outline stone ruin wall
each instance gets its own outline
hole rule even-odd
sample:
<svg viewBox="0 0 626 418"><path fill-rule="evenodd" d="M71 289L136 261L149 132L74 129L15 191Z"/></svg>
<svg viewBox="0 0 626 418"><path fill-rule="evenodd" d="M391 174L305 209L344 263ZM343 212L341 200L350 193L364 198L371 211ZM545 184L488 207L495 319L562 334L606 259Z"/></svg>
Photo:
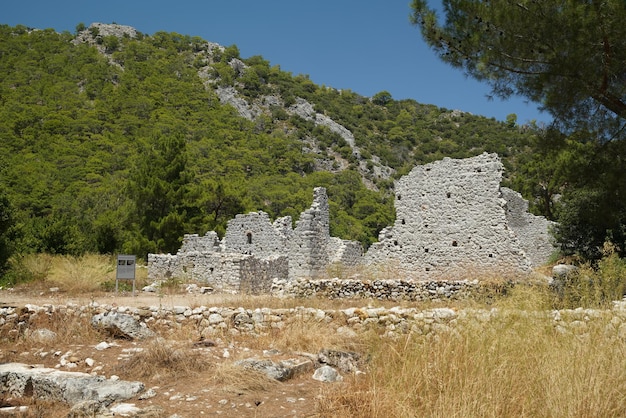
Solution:
<svg viewBox="0 0 626 418"><path fill-rule="evenodd" d="M149 255L148 265L149 277L154 280L175 277L204 281L216 290L231 292L250 291L254 293L267 292L273 279L293 281L300 278L319 279L324 277L330 265L337 264L347 267L362 266L374 271L380 268L402 280L435 280L455 278L480 278L487 274L525 275L531 272L532 267L545 263L554 250L549 234L550 222L527 212L528 204L518 193L500 186L503 167L497 154L484 154L468 159L446 159L415 168L396 183L396 220L393 226L384 229L365 255L360 244L330 236L328 199L324 188L315 188L312 206L302 213L294 228L290 217L279 218L272 223L268 214L261 212L238 215L228 223L223 241L212 231L203 236L186 235L177 255Z"/></svg>
<svg viewBox="0 0 626 418"><path fill-rule="evenodd" d="M363 252L360 243L330 237L328 200L325 188L315 188L313 202L310 208L303 212L293 229L291 217L279 218L272 223L267 213L260 211L237 216L228 222L225 235L222 241L212 230L202 237L196 234L185 235L182 246L176 255L149 254L148 259L148 278L157 281L174 277L189 280L203 281L218 291L236 293L240 292L259 293L268 293L273 279L294 279L298 277L318 278L324 274L328 265L334 262L347 266L355 266L361 258Z"/></svg>
<svg viewBox="0 0 626 418"><path fill-rule="evenodd" d="M476 157L464 159L445 159L416 168L396 182L396 220L393 226L380 232L379 242L372 245L364 258L364 264L372 266L387 265L401 277L417 279L434 279L501 274L512 275L529 273L533 267L542 264L551 253L546 223L535 222L522 216L519 210L523 205L517 201L518 197L512 193L503 193L500 187L503 167L497 155L485 153ZM542 241L541 249L548 252L535 251L529 258L529 244L536 245L535 241ZM517 232L525 234L539 233L520 241ZM513 200L513 210L508 211L509 202L506 198ZM509 220L514 220L515 227L509 224ZM528 226L531 221L536 229Z"/></svg>
<svg viewBox="0 0 626 418"><path fill-rule="evenodd" d="M548 258L555 250L555 245L551 236L550 232L555 223L541 216L537 216L528 212L529 203L519 193L501 186L500 190L507 203L506 210L507 225L513 230L532 266L540 266L547 262Z"/></svg>

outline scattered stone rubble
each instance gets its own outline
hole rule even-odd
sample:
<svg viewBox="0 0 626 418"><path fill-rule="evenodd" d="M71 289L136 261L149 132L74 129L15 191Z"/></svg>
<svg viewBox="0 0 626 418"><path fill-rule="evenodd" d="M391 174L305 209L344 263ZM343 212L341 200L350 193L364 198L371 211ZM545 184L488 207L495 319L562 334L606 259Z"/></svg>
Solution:
<svg viewBox="0 0 626 418"><path fill-rule="evenodd" d="M93 316L91 322L94 327L105 330L110 333L113 337L118 337L132 339L145 339L156 335L144 325L144 327L130 315L116 312L109 312L107 313L100 313Z"/></svg>
<svg viewBox="0 0 626 418"><path fill-rule="evenodd" d="M229 222L222 241L212 230L204 236L186 235L177 255L148 255L149 278L157 281L173 277L203 281L217 291L230 292L267 293L271 291L273 279L292 281L302 278L321 279L332 264L347 267L363 266L373 271L383 269L392 270L399 280L412 281L457 278L462 279L491 277L495 274L511 277L527 276L535 266L542 265L555 250L549 233L552 223L544 218L527 213L528 203L518 193L500 186L503 168L498 155L485 153L472 158L443 160L415 168L396 183L396 220L393 226L383 229L376 241L364 255L360 244L330 236L328 199L324 188L315 188L313 203L300 217L293 230L291 217L280 218L271 223L268 213L256 212L237 216Z"/></svg>

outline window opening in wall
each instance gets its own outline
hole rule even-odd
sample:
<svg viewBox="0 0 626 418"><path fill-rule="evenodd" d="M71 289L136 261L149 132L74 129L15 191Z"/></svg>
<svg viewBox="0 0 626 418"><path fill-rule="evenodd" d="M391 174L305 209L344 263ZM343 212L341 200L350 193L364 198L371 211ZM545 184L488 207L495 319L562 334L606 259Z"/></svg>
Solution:
<svg viewBox="0 0 626 418"><path fill-rule="evenodd" d="M451 196L451 192L447 192L446 194L447 198L450 198Z"/></svg>
<svg viewBox="0 0 626 418"><path fill-rule="evenodd" d="M401 222L403 225L406 224L405 219L402 219Z"/></svg>
<svg viewBox="0 0 626 418"><path fill-rule="evenodd" d="M252 234L253 233L249 232L245 235L247 235L247 244L252 244Z"/></svg>
<svg viewBox="0 0 626 418"><path fill-rule="evenodd" d="M426 247L424 250L425 253L428 253L429 251L428 247L427 249Z"/></svg>
<svg viewBox="0 0 626 418"><path fill-rule="evenodd" d="M396 239L394 242L395 247L396 246L398 245L398 241Z"/></svg>
<svg viewBox="0 0 626 418"><path fill-rule="evenodd" d="M453 247L457 247L458 245L457 241L455 239L453 242L452 240L452 245Z"/></svg>
<svg viewBox="0 0 626 418"><path fill-rule="evenodd" d="M430 268L428 267L426 267L425 271L428 272L430 271Z"/></svg>
<svg viewBox="0 0 626 418"><path fill-rule="evenodd" d="M401 196L399 193L397 196L397 200L401 200Z"/></svg>
<svg viewBox="0 0 626 418"><path fill-rule="evenodd" d="M489 258L493 258L493 254L489 254L488 256Z"/></svg>

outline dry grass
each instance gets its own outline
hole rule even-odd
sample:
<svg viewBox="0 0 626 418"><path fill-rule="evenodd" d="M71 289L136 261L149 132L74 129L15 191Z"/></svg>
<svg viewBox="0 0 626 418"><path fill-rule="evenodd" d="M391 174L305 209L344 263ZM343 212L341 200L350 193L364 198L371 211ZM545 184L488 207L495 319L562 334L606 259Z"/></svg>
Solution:
<svg viewBox="0 0 626 418"><path fill-rule="evenodd" d="M59 345L76 344L96 344L102 340L102 335L90 324L90 316L81 317L61 314L57 312L52 314L40 314L36 316L32 316L29 322L16 329L10 329L3 327L0 331L0 361L17 361L16 357L11 354L22 352L32 352L38 349L56 349ZM43 337L35 331L43 329L51 331L55 334L48 334Z"/></svg>
<svg viewBox="0 0 626 418"><path fill-rule="evenodd" d="M398 302L369 300L285 299L263 296L242 295L225 297L221 305L254 308L289 309L304 306L333 310L364 305L417 307L423 309L442 306L457 308L498 308L498 318L485 322L458 319L453 330L424 335L408 334L393 340L371 332L348 338L333 331L342 319L332 319L332 325L315 317L304 317L285 322L281 328L270 328L263 336L223 335L223 340L237 341L235 346L259 350L274 348L286 353L302 351L314 353L325 347L358 352L369 359L364 374L346 377L343 383L326 386L318 399L318 415L325 417L605 417L626 416L626 342L607 330L608 324L599 318L588 322L583 332L559 333L545 313L555 306L555 295L544 285L508 286L509 282L495 276L481 278L497 290L468 301ZM127 378L153 382L209 376L212 382L227 391L236 394L277 389L280 385L259 372L235 366L232 361L213 361L200 350L194 350L190 342L199 339L200 331L194 324L161 333L168 340L155 339L146 343L144 350L120 365L120 374ZM41 284L60 287L63 291L83 295L101 290L101 284L114 279L115 263L110 257L88 256L80 258L41 256L22 260ZM57 333L56 339L45 343L35 341L26 334L0 335L2 340L0 361L10 361L9 347L17 353L43 344L52 347L58 342L79 341L83 344L97 343L101 336L87 323L89 319L41 315L30 324L34 328L47 328ZM625 262L614 257L604 260L601 272L583 269L582 277L596 279L581 282L586 286L569 289L580 293L569 297L579 302L589 295L602 300L612 300L601 290L615 287L621 293L626 270ZM177 289L165 289L173 294Z"/></svg>
<svg viewBox="0 0 626 418"><path fill-rule="evenodd" d="M306 352L315 353L324 348L331 348L349 350L353 351L358 348L362 349L361 342L354 338L349 338L343 335L338 334L333 330L337 324L331 327L328 323L312 318L299 318L288 322L281 328L276 328L268 330L265 334L252 337L248 336L243 336L239 338L239 343L254 349L265 349L270 348L279 350L285 352Z"/></svg>
<svg viewBox="0 0 626 418"><path fill-rule="evenodd" d="M81 257L65 256L58 256L54 257L51 269L47 278L47 280L51 286L58 287L63 291L73 294L98 291L104 282L115 280L115 266L110 257L99 255L86 255Z"/></svg>
<svg viewBox="0 0 626 418"><path fill-rule="evenodd" d="M176 378L176 379L196 376L208 370L212 367L211 363L207 362L202 353L193 350L186 344L160 338L155 338L146 344L143 351L139 352L134 355L126 362L122 363L118 366L119 370L128 378L142 380L158 381L162 379Z"/></svg>
<svg viewBox="0 0 626 418"><path fill-rule="evenodd" d="M88 254L81 256L76 256L41 254L28 254L12 259L12 274L17 276L15 282L19 283L17 288L25 288L35 291L44 291L56 287L61 292L67 295L78 296L88 294L93 294L104 291L111 291L115 289L116 267L116 259L111 256L95 254ZM140 289L147 281L147 269L138 261L136 272L136 286ZM130 282L120 281L121 290L129 287Z"/></svg>
<svg viewBox="0 0 626 418"><path fill-rule="evenodd" d="M0 407L15 407L26 406L28 409L24 412L5 412L0 415L5 416L10 416L20 418L68 418L68 413L69 407L62 402L36 399L14 399L9 397L5 398L5 394L0 394Z"/></svg>
<svg viewBox="0 0 626 418"><path fill-rule="evenodd" d="M260 392L267 391L281 384L274 379L269 378L267 375L259 371L239 366L231 362L225 362L217 365L211 372L211 378L214 384L218 385L224 391L240 395L245 393Z"/></svg>
<svg viewBox="0 0 626 418"><path fill-rule="evenodd" d="M589 324L585 334L558 333L548 318L516 310L504 310L498 319L485 323L470 322L450 332L424 336L413 334L396 341L372 337L368 342L372 359L366 374L349 380L345 386L327 392L318 403L322 416L339 417L597 417L626 416L626 400L622 395L626 389L626 345L624 341L606 333L606 323L599 321ZM541 300L527 306L541 306Z"/></svg>

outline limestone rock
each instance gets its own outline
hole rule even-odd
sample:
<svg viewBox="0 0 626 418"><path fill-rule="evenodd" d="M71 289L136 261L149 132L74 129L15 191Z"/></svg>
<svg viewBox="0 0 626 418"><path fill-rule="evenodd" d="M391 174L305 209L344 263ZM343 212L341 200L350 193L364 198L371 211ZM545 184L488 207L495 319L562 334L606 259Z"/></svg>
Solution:
<svg viewBox="0 0 626 418"><path fill-rule="evenodd" d="M40 328L42 329L37 329L32 331L30 334L30 338L35 341L40 343L45 342L53 341L57 337L56 333L50 330L45 328Z"/></svg>
<svg viewBox="0 0 626 418"><path fill-rule="evenodd" d="M313 375L313 379L323 382L339 382L343 380L343 378L337 371L337 370L330 366L325 365L317 369L316 369Z"/></svg>
<svg viewBox="0 0 626 418"><path fill-rule="evenodd" d="M151 330L146 327L141 325L133 316L126 314L122 314L114 312L96 314L92 317L91 322L94 327L105 330L114 336L119 337L133 339L143 339L151 337L155 335Z"/></svg>
<svg viewBox="0 0 626 418"><path fill-rule="evenodd" d="M312 362L309 360L305 360L293 359L276 362L269 360L261 360L252 358L237 361L235 364L245 368L255 370L263 373L268 377L280 381L285 381L291 378L295 375L312 367Z"/></svg>
<svg viewBox="0 0 626 418"><path fill-rule="evenodd" d="M572 265L561 264L557 264L552 268L552 272L553 278L558 279L566 278L568 276L574 274L579 270L576 266Z"/></svg>
<svg viewBox="0 0 626 418"><path fill-rule="evenodd" d="M14 397L23 397L32 396L37 398L50 399L66 402L71 405L75 405L84 401L91 401L107 406L116 401L128 399L134 397L144 389L144 385L140 382L116 381L107 380L102 376L94 376L79 372L68 372L50 368L33 368L25 364L17 363L8 363L0 365L0 393L4 393ZM88 408L96 408L92 405Z"/></svg>
<svg viewBox="0 0 626 418"><path fill-rule="evenodd" d="M322 349L318 354L318 361L323 364L339 368L342 372L349 373L353 373L358 371L358 364L361 358L360 354L354 352L350 352L328 349Z"/></svg>

